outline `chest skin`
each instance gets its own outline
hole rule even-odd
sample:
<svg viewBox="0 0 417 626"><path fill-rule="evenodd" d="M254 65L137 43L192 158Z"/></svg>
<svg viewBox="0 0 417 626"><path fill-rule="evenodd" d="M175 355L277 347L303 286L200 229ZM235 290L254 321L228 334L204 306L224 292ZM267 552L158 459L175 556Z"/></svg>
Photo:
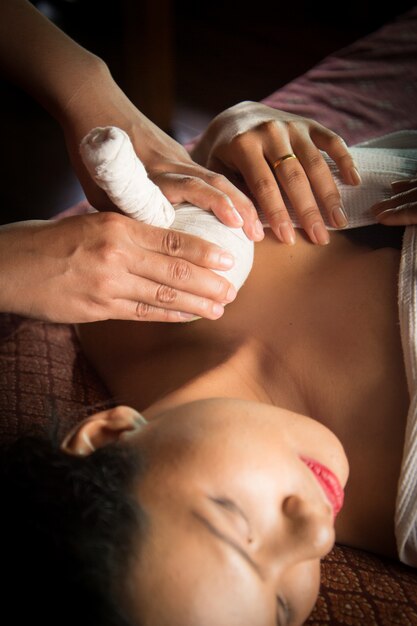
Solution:
<svg viewBox="0 0 417 626"><path fill-rule="evenodd" d="M350 476L346 491L345 507L338 519L336 529L338 542L392 556L396 555L393 524L396 492L401 460L406 415L409 401L404 370L398 322L397 287L400 251L383 242L371 247L368 241L354 240L342 233L331 232L331 243L325 247L314 246L299 233L294 248L280 244L268 230L265 240L255 246L255 266L235 302L227 306L224 316L215 322L203 320L182 324L155 324L128 322L104 322L79 326L79 335L87 354L117 400L143 410L151 405L159 406L215 396L253 397L315 418L334 431L344 445L350 463Z"/></svg>

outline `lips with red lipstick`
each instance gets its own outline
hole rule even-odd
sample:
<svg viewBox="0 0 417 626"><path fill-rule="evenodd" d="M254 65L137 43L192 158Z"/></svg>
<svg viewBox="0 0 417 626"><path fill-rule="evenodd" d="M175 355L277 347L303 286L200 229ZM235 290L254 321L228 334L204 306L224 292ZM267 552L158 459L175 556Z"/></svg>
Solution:
<svg viewBox="0 0 417 626"><path fill-rule="evenodd" d="M332 471L317 461L302 456L301 459L310 469L320 484L332 506L335 518L343 506L344 496L344 491L338 479Z"/></svg>

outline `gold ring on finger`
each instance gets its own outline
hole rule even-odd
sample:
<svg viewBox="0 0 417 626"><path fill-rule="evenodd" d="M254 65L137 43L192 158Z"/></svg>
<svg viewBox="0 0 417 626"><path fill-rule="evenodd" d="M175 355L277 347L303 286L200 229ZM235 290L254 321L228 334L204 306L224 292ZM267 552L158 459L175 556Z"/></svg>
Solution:
<svg viewBox="0 0 417 626"><path fill-rule="evenodd" d="M294 153L290 153L281 157L274 161L272 165L273 169L275 169L285 161L289 159L297 159L297 157Z"/></svg>

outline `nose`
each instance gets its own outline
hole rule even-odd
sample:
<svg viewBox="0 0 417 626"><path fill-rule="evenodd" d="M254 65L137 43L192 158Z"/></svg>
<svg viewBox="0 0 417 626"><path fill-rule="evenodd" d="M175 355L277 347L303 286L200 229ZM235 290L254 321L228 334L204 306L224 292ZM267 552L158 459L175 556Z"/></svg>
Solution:
<svg viewBox="0 0 417 626"><path fill-rule="evenodd" d="M299 495L290 495L285 498L282 503L282 511L289 528L290 534L294 538L299 554L299 558L305 559L316 558L321 558L327 554L332 548L335 540L334 521L333 511L331 505L321 501L320 502L305 498Z"/></svg>

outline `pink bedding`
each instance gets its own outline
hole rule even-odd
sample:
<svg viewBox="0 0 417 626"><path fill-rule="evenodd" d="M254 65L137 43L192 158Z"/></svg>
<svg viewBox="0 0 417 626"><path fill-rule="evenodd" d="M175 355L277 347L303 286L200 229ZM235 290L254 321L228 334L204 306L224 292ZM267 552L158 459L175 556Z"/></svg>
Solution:
<svg viewBox="0 0 417 626"><path fill-rule="evenodd" d="M313 118L339 133L349 145L400 129L417 129L417 6L410 11L363 39L326 57L321 63L263 100L268 106Z"/></svg>

